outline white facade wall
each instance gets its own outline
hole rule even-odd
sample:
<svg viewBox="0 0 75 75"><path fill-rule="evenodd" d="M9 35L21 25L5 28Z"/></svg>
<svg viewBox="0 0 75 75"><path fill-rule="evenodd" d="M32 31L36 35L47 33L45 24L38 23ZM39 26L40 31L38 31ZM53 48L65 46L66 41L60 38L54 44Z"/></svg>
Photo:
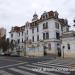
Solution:
<svg viewBox="0 0 75 75"><path fill-rule="evenodd" d="M75 58L75 37L70 37L66 38L63 38L62 41L62 46L64 46L64 50L62 47L62 57L66 57L70 57ZM66 45L70 44L70 49L68 49L68 46ZM64 56L63 56L63 52L64 52Z"/></svg>
<svg viewBox="0 0 75 75"><path fill-rule="evenodd" d="M57 40L56 37L56 32L59 32L61 37L62 33L61 28L61 26L59 22L57 20L53 19L48 19L50 20L46 20L44 21L39 23L38 27L39 31L37 33L37 27L34 28L34 33L32 33L32 29L29 29L29 37L28 38L32 40L32 36L34 36L34 42L32 43L38 43L37 38L37 35L39 35L39 40L41 41L42 40L46 42L48 42L43 44L46 44L44 45L48 47L49 42L51 45L51 50L47 50L49 49L45 50L48 52L46 53L56 54L57 50L57 43L61 42L59 41L61 40ZM37 52L38 50L33 51L35 50L31 50L27 49L27 53L28 55L32 54L32 55L36 53L38 53L39 55L40 51L41 51L43 55L43 50L44 52L43 48L42 44L41 46L42 42L39 43L40 44L39 51L39 53ZM49 39L47 40L43 40L43 33L46 33L44 32L49 32ZM48 29L43 29L43 23L45 23L48 22ZM55 24L55 22L59 23L59 29L56 29ZM55 43L55 41L56 41L56 42ZM37 47L37 49L38 49L38 48Z"/></svg>
<svg viewBox="0 0 75 75"><path fill-rule="evenodd" d="M38 26L34 27L34 33L32 33L32 27L30 30L30 23L28 24L29 23L25 24L28 26L25 27L25 31L23 31L23 36L21 31L20 33L20 37L19 35L19 32L11 32L12 35L13 33L13 38L9 38L12 40L12 39L18 41L16 40L20 39L20 43L17 45L20 46L21 50L25 51L24 50L25 46L24 42L22 43L22 38L23 40L24 41L26 41L24 40L29 41L30 39L32 41L32 37L34 36L34 42L31 43L33 44L31 45L39 44L39 47L38 47L34 49L35 48L30 48L26 46L26 54L29 55L37 56L41 56L45 53L44 52L43 46L47 46L48 47L49 42L51 45L51 50L47 49L46 50L47 53L52 54L58 55L58 51L57 48L58 46L57 45L58 43L61 49L61 39L56 39L56 32L60 33L60 36L62 36L61 24L60 23L57 19L51 18L52 19L45 20L41 22L39 22L38 27L38 33L37 31L37 27ZM43 40L43 33L47 33L45 32L49 32L49 39L47 39ZM48 29L43 29L43 24L45 23L48 22ZM59 25L59 29L56 28L55 22L57 22ZM63 27L63 32L66 32L67 30L67 28L65 27ZM37 41L37 35L39 35L39 41ZM28 29L28 33L27 35L27 31ZM42 41L44 42L39 42ZM22 48L23 45L23 50ZM28 40L27 39L28 36Z"/></svg>

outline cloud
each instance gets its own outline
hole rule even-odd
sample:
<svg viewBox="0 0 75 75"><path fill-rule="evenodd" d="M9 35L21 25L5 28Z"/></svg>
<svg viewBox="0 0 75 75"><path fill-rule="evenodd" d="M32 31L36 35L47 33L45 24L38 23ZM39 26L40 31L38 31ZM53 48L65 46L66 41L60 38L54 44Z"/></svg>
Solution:
<svg viewBox="0 0 75 75"><path fill-rule="evenodd" d="M32 18L35 11L36 11L36 13L40 16L44 11L48 11L52 10L57 11L59 12L59 16L64 18L68 18L69 22L70 25L74 17L75 13L75 5L74 7L75 3L75 0L60 0L62 1L58 0L0 0L0 27L4 27L8 30L6 31L9 32L11 27L16 25L20 25L20 26L24 24L25 24L26 21L30 21Z"/></svg>

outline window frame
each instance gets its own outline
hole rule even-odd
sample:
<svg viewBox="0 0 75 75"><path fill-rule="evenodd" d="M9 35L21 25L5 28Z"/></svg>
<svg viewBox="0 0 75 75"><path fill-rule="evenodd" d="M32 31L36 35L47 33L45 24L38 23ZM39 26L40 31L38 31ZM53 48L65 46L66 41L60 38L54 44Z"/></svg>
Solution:
<svg viewBox="0 0 75 75"><path fill-rule="evenodd" d="M56 39L60 39L60 33L58 32L56 32ZM59 33L59 37L58 35Z"/></svg>
<svg viewBox="0 0 75 75"><path fill-rule="evenodd" d="M55 26L58 30L59 28L59 23L57 22L55 22Z"/></svg>
<svg viewBox="0 0 75 75"><path fill-rule="evenodd" d="M32 28L32 33L34 33L34 28Z"/></svg>

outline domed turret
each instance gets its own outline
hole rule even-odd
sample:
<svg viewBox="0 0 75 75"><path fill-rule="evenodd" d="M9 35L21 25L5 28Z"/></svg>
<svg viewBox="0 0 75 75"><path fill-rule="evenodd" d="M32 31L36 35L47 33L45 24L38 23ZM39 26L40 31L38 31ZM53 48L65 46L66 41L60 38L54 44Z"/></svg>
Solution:
<svg viewBox="0 0 75 75"><path fill-rule="evenodd" d="M34 21L38 20L38 16L35 11L35 15L34 13L32 21Z"/></svg>
<svg viewBox="0 0 75 75"><path fill-rule="evenodd" d="M55 11L55 17L58 18L58 14L59 15L57 11Z"/></svg>

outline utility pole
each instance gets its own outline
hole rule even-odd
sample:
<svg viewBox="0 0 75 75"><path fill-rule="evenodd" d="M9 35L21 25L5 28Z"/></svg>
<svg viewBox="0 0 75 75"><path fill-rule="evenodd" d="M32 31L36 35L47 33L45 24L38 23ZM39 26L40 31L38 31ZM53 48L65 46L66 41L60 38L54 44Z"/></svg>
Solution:
<svg viewBox="0 0 75 75"><path fill-rule="evenodd" d="M73 21L74 23L74 25L73 25L75 28L75 17Z"/></svg>

